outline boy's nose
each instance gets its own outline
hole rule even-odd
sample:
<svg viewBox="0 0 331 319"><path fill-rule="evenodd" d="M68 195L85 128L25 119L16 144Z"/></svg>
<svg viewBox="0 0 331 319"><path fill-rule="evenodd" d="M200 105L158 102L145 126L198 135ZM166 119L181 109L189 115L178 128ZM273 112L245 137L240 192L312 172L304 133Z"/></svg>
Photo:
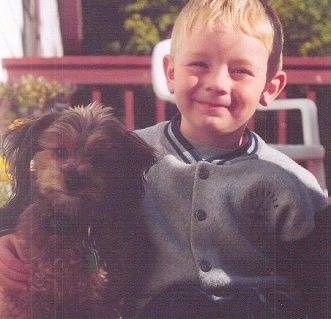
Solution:
<svg viewBox="0 0 331 319"><path fill-rule="evenodd" d="M207 90L217 92L215 93L221 94L225 94L230 92L231 86L232 81L229 72L225 69L215 69L217 70L212 70L208 75L206 80L206 84Z"/></svg>

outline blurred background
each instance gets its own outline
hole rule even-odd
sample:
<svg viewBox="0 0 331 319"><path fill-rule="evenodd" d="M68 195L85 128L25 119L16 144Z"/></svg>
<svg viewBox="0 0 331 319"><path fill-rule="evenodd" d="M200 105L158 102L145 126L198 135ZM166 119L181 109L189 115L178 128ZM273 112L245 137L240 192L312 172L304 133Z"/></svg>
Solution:
<svg viewBox="0 0 331 319"><path fill-rule="evenodd" d="M0 0L0 56L1 60L0 81L0 134L4 132L10 122L16 118L41 114L55 108L59 108L74 104L86 104L93 100L98 100L113 107L115 115L119 117L129 129L144 127L172 116L177 111L174 105L160 101L155 97L151 84L150 70L151 64L150 55L155 44L161 40L169 38L173 23L178 13L187 1L183 0L138 0L134 1L82 0ZM331 190L330 177L331 146L330 125L331 47L331 0L270 0L282 20L285 35L284 66L289 75L289 83L282 97L307 97L313 99L317 105L321 143L326 149L325 161L326 165L328 189ZM295 143L302 143L300 114L299 113L274 115L267 119L257 116L252 124L259 134L266 136L270 142Z"/></svg>

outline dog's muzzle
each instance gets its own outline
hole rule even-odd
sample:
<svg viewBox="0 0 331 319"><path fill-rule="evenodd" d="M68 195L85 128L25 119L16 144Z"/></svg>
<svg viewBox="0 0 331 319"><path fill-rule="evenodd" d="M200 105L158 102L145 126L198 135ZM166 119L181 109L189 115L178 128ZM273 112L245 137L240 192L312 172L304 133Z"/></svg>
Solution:
<svg viewBox="0 0 331 319"><path fill-rule="evenodd" d="M45 229L48 233L52 234L61 233L65 234L65 233L69 234L73 232L77 227L77 220L64 213L62 214L58 214L54 211L51 216L44 216L46 217L41 219L41 224L44 230Z"/></svg>
<svg viewBox="0 0 331 319"><path fill-rule="evenodd" d="M79 171L69 171L71 172L67 172L65 176L65 181L66 187L68 191L79 191L84 189L88 186L89 180L89 179L86 174L78 172Z"/></svg>

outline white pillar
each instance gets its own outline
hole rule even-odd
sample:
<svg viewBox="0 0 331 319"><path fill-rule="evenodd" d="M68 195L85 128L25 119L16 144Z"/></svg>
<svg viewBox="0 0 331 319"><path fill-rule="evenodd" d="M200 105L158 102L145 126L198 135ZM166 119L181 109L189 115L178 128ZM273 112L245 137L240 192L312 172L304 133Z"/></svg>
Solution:
<svg viewBox="0 0 331 319"><path fill-rule="evenodd" d="M23 56L22 34L23 26L23 19L22 0L0 0L0 81L5 81L7 78L5 71L2 68L1 59L5 58L16 57L18 58Z"/></svg>
<svg viewBox="0 0 331 319"><path fill-rule="evenodd" d="M59 20L59 13L58 9L57 0L39 0L39 11L40 33L40 55L45 57L54 56L63 56L63 50L62 39Z"/></svg>

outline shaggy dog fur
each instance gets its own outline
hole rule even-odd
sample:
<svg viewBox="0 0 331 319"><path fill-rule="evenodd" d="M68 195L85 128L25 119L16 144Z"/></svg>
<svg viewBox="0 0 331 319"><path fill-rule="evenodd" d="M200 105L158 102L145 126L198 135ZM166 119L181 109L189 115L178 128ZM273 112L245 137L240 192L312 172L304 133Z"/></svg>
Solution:
<svg viewBox="0 0 331 319"><path fill-rule="evenodd" d="M15 227L15 232L25 257L31 268L31 286L28 292L11 291L7 289L0 289L0 318L67 318L121 318L121 308L126 307L127 300L135 295L135 291L147 270L144 265L151 249L144 227L144 223L139 212L139 204L143 191L143 174L154 162L153 150L141 140L125 130L121 124L113 117L109 108L103 108L95 103L85 107L77 107L66 110L61 113L52 113L37 119L27 121L9 130L4 139L4 153L8 161L13 179L13 196L2 210L3 215L22 212Z"/></svg>

